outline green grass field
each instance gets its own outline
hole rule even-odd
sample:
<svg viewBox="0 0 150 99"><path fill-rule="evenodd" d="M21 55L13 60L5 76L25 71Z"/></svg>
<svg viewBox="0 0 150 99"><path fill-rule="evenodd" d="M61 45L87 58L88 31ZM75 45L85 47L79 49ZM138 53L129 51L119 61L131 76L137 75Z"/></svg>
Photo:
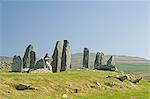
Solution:
<svg viewBox="0 0 150 99"><path fill-rule="evenodd" d="M127 80L123 82L122 82L115 78L106 78L108 75L113 76L119 76L123 74L119 72L101 71L97 71L82 69L79 70L75 69L71 69L73 70L68 70L64 72L58 73L14 73L6 71L1 70L0 73L0 99L7 99L5 98L12 99L62 99L63 94L66 94L68 97L68 99L149 99L150 95L150 83L146 80L141 80L140 83L135 84ZM38 90L26 90L20 91L15 89L15 86L19 84L23 84L30 85L33 87L37 89ZM96 86L96 82L99 82L101 85L101 87L92 88L89 86ZM132 79L139 78L138 76L130 75ZM114 85L111 87L107 85L108 83ZM73 90L78 89L77 93Z"/></svg>

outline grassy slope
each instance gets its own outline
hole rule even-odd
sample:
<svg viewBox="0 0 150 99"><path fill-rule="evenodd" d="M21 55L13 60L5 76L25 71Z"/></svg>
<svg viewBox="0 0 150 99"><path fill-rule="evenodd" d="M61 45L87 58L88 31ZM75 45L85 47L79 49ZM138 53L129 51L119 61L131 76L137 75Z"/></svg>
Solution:
<svg viewBox="0 0 150 99"><path fill-rule="evenodd" d="M145 80L143 80L138 84L134 84L127 80L123 82L122 82L114 78L105 78L109 75L113 76L120 75L122 74L118 72L101 71L85 70L77 70L73 69L75 70L69 70L64 72L58 73L29 73L31 74L23 73L12 73L5 71L0 71L0 98L7 98L5 97L12 98L19 98L17 99L24 98L34 98L45 99L49 98L56 99L61 99L63 94L67 94L69 99L81 99L79 98L86 99L136 99L148 99L150 90L150 83ZM37 90L30 90L20 91L16 90L14 86L17 84L27 84L32 86L33 87L39 89ZM95 82L99 82L100 83L102 87L100 89L90 88L91 84L95 86ZM112 87L106 86L105 83L112 83L115 85ZM74 93L74 89L77 89L75 88L79 89L79 93Z"/></svg>

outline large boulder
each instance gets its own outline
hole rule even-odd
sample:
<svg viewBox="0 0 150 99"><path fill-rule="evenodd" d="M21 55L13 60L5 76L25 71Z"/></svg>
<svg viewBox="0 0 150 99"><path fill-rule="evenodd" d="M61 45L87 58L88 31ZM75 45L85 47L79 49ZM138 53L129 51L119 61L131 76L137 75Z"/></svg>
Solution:
<svg viewBox="0 0 150 99"><path fill-rule="evenodd" d="M24 55L23 60L23 68L30 68L30 52L33 51L33 46L30 44L27 48Z"/></svg>
<svg viewBox="0 0 150 99"><path fill-rule="evenodd" d="M20 56L16 56L16 54L13 58L13 62L11 67L11 71L14 72L22 72L23 70L23 64L22 60Z"/></svg>
<svg viewBox="0 0 150 99"><path fill-rule="evenodd" d="M61 62L62 50L62 46L61 41L57 41L54 52L52 56L53 60L51 64L52 68L52 71L55 72L60 72L61 66Z"/></svg>
<svg viewBox="0 0 150 99"><path fill-rule="evenodd" d="M46 68L46 66L44 60L45 59L41 59L37 61L35 67L34 65L34 69L37 69Z"/></svg>
<svg viewBox="0 0 150 99"><path fill-rule="evenodd" d="M44 57L44 61L47 69L51 71L52 71L52 67L51 64L53 60L52 57L48 56L48 53L46 53L46 55Z"/></svg>
<svg viewBox="0 0 150 99"><path fill-rule="evenodd" d="M84 68L88 68L89 60L89 49L88 48L84 48L83 61L83 66Z"/></svg>
<svg viewBox="0 0 150 99"><path fill-rule="evenodd" d="M69 42L66 40L64 40L63 51L62 52L61 65L61 70L59 71L65 71L66 69L70 69L71 61L71 56Z"/></svg>
<svg viewBox="0 0 150 99"><path fill-rule="evenodd" d="M30 54L30 69L33 69L35 65L36 57L36 53L33 51L31 51Z"/></svg>

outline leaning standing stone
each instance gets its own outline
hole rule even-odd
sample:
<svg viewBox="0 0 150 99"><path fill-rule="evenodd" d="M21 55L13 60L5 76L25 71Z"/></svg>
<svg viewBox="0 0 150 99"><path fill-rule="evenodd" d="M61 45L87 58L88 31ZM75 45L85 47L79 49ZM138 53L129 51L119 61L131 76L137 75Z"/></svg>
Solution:
<svg viewBox="0 0 150 99"><path fill-rule="evenodd" d="M29 68L30 66L30 52L33 50L33 46L30 44L27 48L24 55L23 60L23 68Z"/></svg>
<svg viewBox="0 0 150 99"><path fill-rule="evenodd" d="M31 51L30 54L30 69L33 69L35 65L36 57L36 53L33 51Z"/></svg>
<svg viewBox="0 0 150 99"><path fill-rule="evenodd" d="M22 72L23 70L23 63L20 56L16 56L16 54L13 58L13 62L11 68L12 72Z"/></svg>
<svg viewBox="0 0 150 99"><path fill-rule="evenodd" d="M63 51L62 52L61 65L61 70L59 71L65 71L66 69L70 69L71 63L71 56L69 42L66 40L64 40Z"/></svg>
<svg viewBox="0 0 150 99"><path fill-rule="evenodd" d="M61 41L57 41L54 52L52 56L53 60L51 66L52 64L52 71L55 72L60 72L61 64L61 60L62 50L62 46Z"/></svg>
<svg viewBox="0 0 150 99"><path fill-rule="evenodd" d="M88 68L89 56L89 49L88 48L84 48L83 63L83 67L86 68Z"/></svg>

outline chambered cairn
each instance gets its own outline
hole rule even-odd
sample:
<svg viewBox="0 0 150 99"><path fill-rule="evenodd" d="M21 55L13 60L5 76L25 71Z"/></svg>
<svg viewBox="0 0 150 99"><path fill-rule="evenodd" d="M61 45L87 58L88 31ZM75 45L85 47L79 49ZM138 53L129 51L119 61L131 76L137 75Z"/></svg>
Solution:
<svg viewBox="0 0 150 99"><path fill-rule="evenodd" d="M11 67L11 71L14 72L23 72L27 71L25 72L29 73L31 69L31 71L40 71L45 70L49 72L49 71L54 73L57 72L61 72L71 68L71 55L69 42L66 40L64 40L63 47L61 41L57 41L52 57L48 55L48 53L42 58L41 58L38 60L36 60L36 53L33 49L33 46L31 44L26 48L25 53L22 59L20 56L15 56L13 58L13 62ZM100 70L104 70L115 71L118 69L115 67L115 63L114 56L111 56L107 62L104 53L100 52L102 53L97 52L96 55L94 63L94 69ZM88 48L84 48L83 57L83 68L88 68L89 66L89 50Z"/></svg>
<svg viewBox="0 0 150 99"><path fill-rule="evenodd" d="M89 49L88 48L84 48L83 59L83 68L88 68L89 62Z"/></svg>
<svg viewBox="0 0 150 99"><path fill-rule="evenodd" d="M60 71L65 71L66 69L70 69L71 67L71 59L70 46L68 41L66 40L64 40L63 48L61 60L61 67Z"/></svg>
<svg viewBox="0 0 150 99"><path fill-rule="evenodd" d="M101 53L97 52L94 64L94 69L101 70L107 70L111 71L115 71L118 69L115 67L115 63L114 56L111 56L106 63L105 56L101 51Z"/></svg>

